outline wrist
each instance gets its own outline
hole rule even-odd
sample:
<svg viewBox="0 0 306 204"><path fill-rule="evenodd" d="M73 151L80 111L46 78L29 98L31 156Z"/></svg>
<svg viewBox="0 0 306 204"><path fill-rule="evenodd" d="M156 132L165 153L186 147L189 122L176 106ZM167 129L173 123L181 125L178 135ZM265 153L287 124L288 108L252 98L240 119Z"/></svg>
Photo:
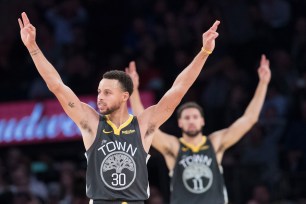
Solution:
<svg viewBox="0 0 306 204"><path fill-rule="evenodd" d="M269 81L261 80L260 79L259 84L262 85L267 86L269 83Z"/></svg>
<svg viewBox="0 0 306 204"><path fill-rule="evenodd" d="M35 42L35 44L27 47L29 52L32 57L40 53L40 49L39 48L36 44Z"/></svg>
<svg viewBox="0 0 306 204"><path fill-rule="evenodd" d="M213 52L210 50L208 50L203 47L202 46L200 53L207 56L211 54Z"/></svg>
<svg viewBox="0 0 306 204"><path fill-rule="evenodd" d="M30 45L27 45L27 48L29 52L30 53L34 51L39 50L39 48L37 44L35 43L34 43Z"/></svg>

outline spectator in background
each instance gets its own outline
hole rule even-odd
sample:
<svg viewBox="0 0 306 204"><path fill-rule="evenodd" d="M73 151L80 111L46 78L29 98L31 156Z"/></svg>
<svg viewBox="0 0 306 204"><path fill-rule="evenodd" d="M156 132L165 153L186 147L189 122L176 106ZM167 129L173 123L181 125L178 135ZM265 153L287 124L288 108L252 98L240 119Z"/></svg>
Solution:
<svg viewBox="0 0 306 204"><path fill-rule="evenodd" d="M288 127L288 131L286 137L286 146L288 163L287 166L288 170L294 174L301 171L305 171L306 169L306 136L305 138L306 132L306 98L302 97L299 101L298 110L299 115L290 122Z"/></svg>
<svg viewBox="0 0 306 204"><path fill-rule="evenodd" d="M275 84L277 88L278 87L281 94L284 95L286 101L288 104L289 97L293 90L294 90L296 79L297 81L297 74L298 74L297 70L294 65L288 51L284 49L273 49L271 53L271 64L273 67L272 71L275 73L275 79L273 80L273 84Z"/></svg>
<svg viewBox="0 0 306 204"><path fill-rule="evenodd" d="M267 186L262 184L258 185L257 185L253 188L252 195L251 199L246 203L248 204L271 204L271 200L270 191L269 191Z"/></svg>
<svg viewBox="0 0 306 204"><path fill-rule="evenodd" d="M300 72L304 70L305 70L306 60L304 56L305 56L306 42L306 17L304 16L300 16L296 21L294 27L293 38L292 36L291 51L292 59L293 59L295 63L294 63L298 71Z"/></svg>
<svg viewBox="0 0 306 204"><path fill-rule="evenodd" d="M9 181L6 170L5 166L2 160L0 158L0 203L12 203L13 195L9 187Z"/></svg>
<svg viewBox="0 0 306 204"><path fill-rule="evenodd" d="M271 40L273 45L276 46L280 43L277 42L282 42L282 47L284 47L288 49L290 46L289 42L287 40L289 35L290 36L291 35L290 30L288 27L291 19L291 6L289 2L285 0L260 0L259 2L259 6L261 13L262 18L264 21L271 29L272 34L273 38L269 39Z"/></svg>
<svg viewBox="0 0 306 204"><path fill-rule="evenodd" d="M62 46L71 44L75 42L75 38L76 36L74 32L74 30L77 26L81 26L85 24L86 24L87 16L86 10L81 6L80 1L76 0L69 0L67 1L62 2L58 5L55 5L47 10L46 17L48 21L49 21L54 28L55 38L55 40L58 46L62 47Z"/></svg>
<svg viewBox="0 0 306 204"><path fill-rule="evenodd" d="M258 176L252 181L255 182L261 181L270 185L268 186L276 188L275 184L279 181L280 175L279 162L279 155L278 148L280 139L283 135L284 128L286 123L282 118L277 118L269 118L261 119L258 125L254 126L253 130L250 132L249 136L245 138L246 142L243 147L241 155L241 162L244 166L249 167L250 171L252 170L257 172ZM271 111L275 112L275 108L271 107Z"/></svg>
<svg viewBox="0 0 306 204"><path fill-rule="evenodd" d="M31 174L29 168L24 164L19 164L19 165L11 174L12 183L11 188L10 186L12 192L18 194L21 198L28 197L25 195L29 195L31 198L34 197L41 199L46 201L48 197L47 190L45 184L37 180L34 175Z"/></svg>
<svg viewBox="0 0 306 204"><path fill-rule="evenodd" d="M281 28L287 26L289 22L291 15L290 4L285 0L261 0L259 4L262 15L265 22L269 24L272 28Z"/></svg>
<svg viewBox="0 0 306 204"><path fill-rule="evenodd" d="M224 118L224 108L228 105L232 105L227 103L227 99L234 85L239 83L244 83L244 80L248 80L248 76L243 71L238 69L238 66L235 60L231 56L226 56L207 69L206 75L202 77L205 89L201 92L201 100L207 110L206 112L207 116L207 121L212 121L207 124L206 128L211 132L216 129L220 129L225 125L229 125L229 123L222 124L223 120L221 123L219 118ZM227 120L223 122L228 122Z"/></svg>

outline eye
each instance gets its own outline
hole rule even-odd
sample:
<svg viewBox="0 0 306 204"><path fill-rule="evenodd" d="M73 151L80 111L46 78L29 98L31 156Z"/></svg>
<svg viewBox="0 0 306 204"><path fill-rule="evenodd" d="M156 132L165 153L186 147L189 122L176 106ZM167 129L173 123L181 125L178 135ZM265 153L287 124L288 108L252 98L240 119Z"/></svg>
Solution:
<svg viewBox="0 0 306 204"><path fill-rule="evenodd" d="M109 95L111 92L109 90L105 90L104 93L105 95Z"/></svg>

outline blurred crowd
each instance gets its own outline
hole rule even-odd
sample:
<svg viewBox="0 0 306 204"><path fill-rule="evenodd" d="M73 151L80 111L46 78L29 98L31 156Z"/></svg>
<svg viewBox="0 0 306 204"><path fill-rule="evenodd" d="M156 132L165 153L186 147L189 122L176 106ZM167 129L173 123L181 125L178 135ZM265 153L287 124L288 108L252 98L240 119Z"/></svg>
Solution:
<svg viewBox="0 0 306 204"><path fill-rule="evenodd" d="M13 0L0 0L0 25L3 29L0 33L0 102L6 102L22 100L42 100L53 97L38 74L29 55L21 42L17 20L22 11L26 11L32 23L37 28L37 41L42 51L58 71L66 84L78 95L90 94L95 96L97 86L104 72L111 69L124 69L130 60L135 60L140 76L140 89L154 92L157 100L169 88L177 75L191 61L202 45L202 33L208 29L216 19L221 21L219 35L214 53L210 56L199 78L183 100L196 101L204 107L206 124L204 130L205 134L228 126L243 113L254 92L258 81L257 70L261 54L266 54L270 61L272 77L265 103L258 123L242 140L225 154L223 162L226 183L232 204L306 204L306 198L306 12L306 0L150 0L109 1L99 0L82 1L78 0L29 0L25 1ZM65 144L36 145L31 147L2 148L0 158L0 204L79 204L88 203L85 193L85 179L86 162L82 144ZM151 196L147 203L152 204L169 203L169 180L166 167L160 154L151 149L152 157L148 165L151 185ZM181 136L174 116L161 127L166 132Z"/></svg>

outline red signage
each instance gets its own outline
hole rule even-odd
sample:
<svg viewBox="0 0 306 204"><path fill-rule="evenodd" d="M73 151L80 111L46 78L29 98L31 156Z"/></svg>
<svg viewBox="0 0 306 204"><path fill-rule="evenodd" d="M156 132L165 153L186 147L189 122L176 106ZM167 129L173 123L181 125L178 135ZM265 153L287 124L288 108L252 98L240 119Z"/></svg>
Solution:
<svg viewBox="0 0 306 204"><path fill-rule="evenodd" d="M27 144L55 141L77 140L81 138L80 132L78 128L70 118L65 113L57 100L48 100L40 102L30 102L4 103L0 104L0 145ZM141 98L145 107L152 105L154 100L152 92L141 92ZM89 96L91 97L80 97L83 102L87 103L91 106L96 109L96 97Z"/></svg>

